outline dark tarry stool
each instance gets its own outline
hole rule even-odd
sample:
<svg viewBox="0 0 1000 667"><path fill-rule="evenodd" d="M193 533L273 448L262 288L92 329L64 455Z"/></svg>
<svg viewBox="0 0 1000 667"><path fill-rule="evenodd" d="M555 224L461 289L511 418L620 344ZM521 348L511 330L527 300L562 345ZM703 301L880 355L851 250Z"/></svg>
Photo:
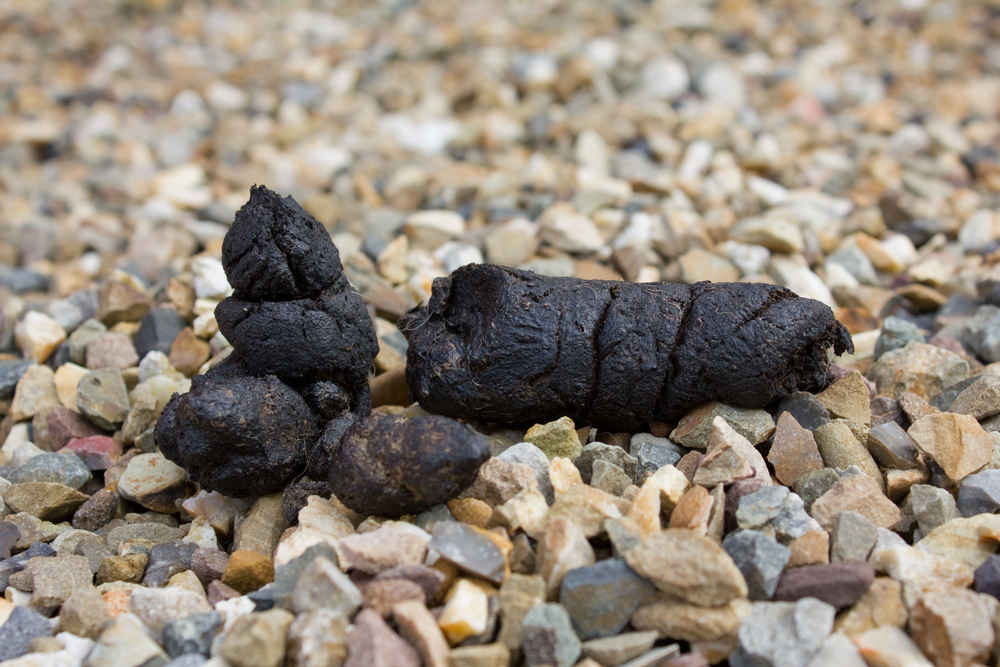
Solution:
<svg viewBox="0 0 1000 667"><path fill-rule="evenodd" d="M495 423L530 424L568 415L578 422L611 430L634 431L653 421L673 421L705 401L718 400L741 407L760 407L798 390L816 391L830 383L828 351L854 350L849 335L826 305L772 285L745 283L636 283L551 277L493 265L466 265L445 278L435 280L429 305L410 311L399 325L408 338L407 381L417 401L430 412Z"/></svg>

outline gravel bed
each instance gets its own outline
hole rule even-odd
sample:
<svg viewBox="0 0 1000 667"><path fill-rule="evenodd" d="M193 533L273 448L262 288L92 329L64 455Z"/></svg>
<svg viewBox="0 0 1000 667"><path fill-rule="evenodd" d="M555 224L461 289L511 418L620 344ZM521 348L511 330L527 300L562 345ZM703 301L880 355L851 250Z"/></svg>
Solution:
<svg viewBox="0 0 1000 667"><path fill-rule="evenodd" d="M811 667L998 664L1000 638L1000 4L951 0L765 2L761 0L470 2L183 2L179 0L9 0L0 7L0 664L5 666L346 667L658 666ZM406 358L436 281L469 264L489 262L542 275L612 281L770 283L826 305L849 334L854 351L831 357L829 385L741 408L733 395L612 432L614 392L601 398L600 424L543 404L529 423L453 422L413 403ZM256 184L294 199L310 217L309 274L266 283L222 243ZM329 326L237 329L244 311L295 314L337 300L323 320L352 323L378 341L341 354L326 342ZM781 337L755 342L761 359L782 358ZM705 365L732 365L724 340ZM767 368L767 396L791 368ZM347 414L369 430L332 429ZM639 396L658 380L642 376L629 391Z"/></svg>

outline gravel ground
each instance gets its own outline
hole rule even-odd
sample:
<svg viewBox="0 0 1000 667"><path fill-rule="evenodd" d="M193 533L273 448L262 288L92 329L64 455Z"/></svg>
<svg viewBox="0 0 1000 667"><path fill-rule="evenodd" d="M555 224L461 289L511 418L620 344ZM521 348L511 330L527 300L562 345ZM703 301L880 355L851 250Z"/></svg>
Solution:
<svg viewBox="0 0 1000 667"><path fill-rule="evenodd" d="M0 659L4 665L429 666L560 665L699 666L997 665L1000 642L1000 8L996 1L653 2L173 2L169 0L8 0L0 4L0 555ZM467 263L489 261L552 275L632 281L768 281L827 304L852 335L855 352L833 360L834 382L818 393L799 392L761 410L713 402L640 433L605 432L563 417L543 424L480 428L493 454L460 496L417 515L390 520L352 509L308 482L262 498L234 498L201 488L158 450L152 429L168 400L231 353L214 308L233 292L221 261L222 239L255 183L293 197L326 227L374 320L379 349L369 381L376 412L414 418L405 380L407 341L396 322L430 295L432 281Z"/></svg>

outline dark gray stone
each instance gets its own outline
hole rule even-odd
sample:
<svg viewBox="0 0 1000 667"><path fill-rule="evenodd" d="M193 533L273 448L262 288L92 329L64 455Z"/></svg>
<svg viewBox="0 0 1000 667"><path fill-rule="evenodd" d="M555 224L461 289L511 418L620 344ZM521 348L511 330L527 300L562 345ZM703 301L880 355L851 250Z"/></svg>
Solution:
<svg viewBox="0 0 1000 667"><path fill-rule="evenodd" d="M199 548L197 544L185 542L171 542L153 546L150 552L149 559L142 582L144 586L161 587L174 575L185 570L191 569L193 553Z"/></svg>
<svg viewBox="0 0 1000 667"><path fill-rule="evenodd" d="M36 638L53 636L55 623L44 616L26 607L19 606L14 608L7 620L0 628L0 661L10 660L26 654L31 650L31 641Z"/></svg>
<svg viewBox="0 0 1000 667"><path fill-rule="evenodd" d="M41 273L33 270L20 267L12 267L0 265L0 285L7 288L16 294L22 294L28 292L44 292L48 290L49 284L49 278Z"/></svg>
<svg viewBox="0 0 1000 667"><path fill-rule="evenodd" d="M753 600L769 600L773 595L781 575L791 555L790 549L762 532L751 530L738 530L726 536L722 544L723 549L727 552L743 575L748 588L748 597Z"/></svg>
<svg viewBox="0 0 1000 667"><path fill-rule="evenodd" d="M309 547L301 554L292 560L277 567L275 571L274 581L250 595L256 604L264 604L270 599L271 605L287 609L292 609L292 595L296 585L303 571L317 558L321 557L329 559L332 563L337 563L338 559L334 550L328 543L319 543Z"/></svg>
<svg viewBox="0 0 1000 667"><path fill-rule="evenodd" d="M167 653L172 659L187 654L198 654L209 657L212 642L222 623L221 615L215 611L205 613L193 614L167 623L163 629L162 644Z"/></svg>
<svg viewBox="0 0 1000 667"><path fill-rule="evenodd" d="M965 477L961 482L958 490L957 507L962 516L967 517L985 513L994 513L1000 510L1000 469L988 469Z"/></svg>
<svg viewBox="0 0 1000 667"><path fill-rule="evenodd" d="M0 360L0 399L12 399L17 383L27 370L33 364L29 361L17 360Z"/></svg>
<svg viewBox="0 0 1000 667"><path fill-rule="evenodd" d="M911 469L919 466L919 453L915 443L901 426L893 420L873 426L869 432L868 449L877 462L884 467L895 469Z"/></svg>
<svg viewBox="0 0 1000 667"><path fill-rule="evenodd" d="M169 354L173 342L176 337L188 324L172 307L157 307L151 309L142 319L138 330L133 337L133 343L140 358L144 357L149 351L157 351Z"/></svg>
<svg viewBox="0 0 1000 667"><path fill-rule="evenodd" d="M796 392L782 399L779 403L775 414L779 415L786 411L790 413L802 427L812 431L829 422L831 418L826 407L816 399L813 394L806 392Z"/></svg>
<svg viewBox="0 0 1000 667"><path fill-rule="evenodd" d="M974 577L974 588L977 592L991 595L996 598L1000 599L1000 554L994 554L989 557L975 570Z"/></svg>
<svg viewBox="0 0 1000 667"><path fill-rule="evenodd" d="M975 316L966 321L962 333L962 341L982 360L987 363L992 363L1000 360L1000 308L986 304L978 309Z"/></svg>
<svg viewBox="0 0 1000 667"><path fill-rule="evenodd" d="M656 589L651 583L634 572L623 559L613 558L601 561L594 565L576 568L567 572L561 583L559 600L568 613L578 636L584 640L613 635L621 631L629 621L636 609L656 598Z"/></svg>
<svg viewBox="0 0 1000 667"><path fill-rule="evenodd" d="M639 433L632 436L630 444L630 454L637 459L636 483L640 483L647 477L663 466L675 464L687 451L666 438L660 438L649 434Z"/></svg>
<svg viewBox="0 0 1000 667"><path fill-rule="evenodd" d="M491 541L465 524L457 522L439 522L434 526L431 540L428 545L428 549L436 551L447 560L453 563L461 569L499 584L503 581L505 569L505 560L498 547Z"/></svg>
<svg viewBox="0 0 1000 667"><path fill-rule="evenodd" d="M930 400L931 405L942 411L951 411L951 407L956 398L966 389L977 381L978 377L973 376L948 386Z"/></svg>
<svg viewBox="0 0 1000 667"><path fill-rule="evenodd" d="M0 560L5 560L11 557L11 550L20 538L20 532L16 525L8 522L0 522Z"/></svg>
<svg viewBox="0 0 1000 667"><path fill-rule="evenodd" d="M829 468L821 468L823 469L808 472L800 476L794 484L794 491L802 498L806 511L810 511L813 502L828 491L840 478L836 470Z"/></svg>

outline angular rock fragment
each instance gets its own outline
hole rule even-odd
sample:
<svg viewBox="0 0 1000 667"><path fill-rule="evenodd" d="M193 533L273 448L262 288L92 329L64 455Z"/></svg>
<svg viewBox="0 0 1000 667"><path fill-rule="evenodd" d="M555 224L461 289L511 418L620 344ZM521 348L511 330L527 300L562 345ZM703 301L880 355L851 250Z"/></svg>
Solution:
<svg viewBox="0 0 1000 667"><path fill-rule="evenodd" d="M468 265L435 282L429 306L409 312L399 327L409 335L407 381L419 403L432 412L502 423L540 422L566 415L579 422L615 430L638 430L643 423L674 420L704 402L718 398L738 407L759 407L797 390L819 390L830 382L826 351L832 347L839 353L851 347L850 337L826 306L774 286L742 283L644 284L545 277L528 272L491 265Z"/></svg>
<svg viewBox="0 0 1000 667"><path fill-rule="evenodd" d="M874 579L874 571L869 564L862 562L847 562L843 563L809 565L785 570L777 584L773 599L781 601L794 601L807 597L817 598L839 609L851 606L867 591Z"/></svg>

